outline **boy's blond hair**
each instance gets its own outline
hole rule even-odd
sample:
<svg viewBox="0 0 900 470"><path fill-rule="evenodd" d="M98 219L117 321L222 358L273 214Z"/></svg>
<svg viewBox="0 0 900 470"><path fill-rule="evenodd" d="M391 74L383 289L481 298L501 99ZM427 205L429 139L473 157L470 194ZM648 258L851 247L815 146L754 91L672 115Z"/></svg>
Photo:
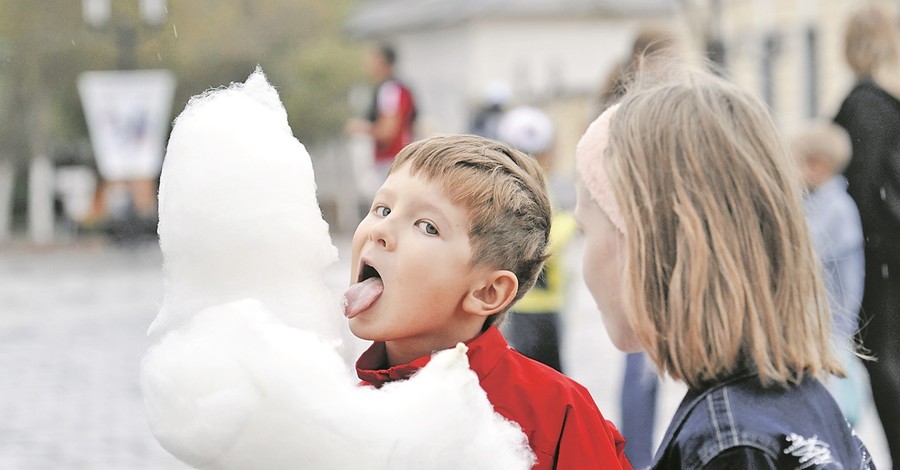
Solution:
<svg viewBox="0 0 900 470"><path fill-rule="evenodd" d="M452 202L468 211L470 222L468 235L472 253L471 266L484 266L511 271L518 279L518 291L510 306L518 300L533 286L546 258L551 219L551 209L541 169L534 159L503 143L473 135L442 135L414 142L405 147L396 157L388 173L406 164L411 175L423 175L427 180L439 182ZM485 326L499 324L509 307L489 318Z"/></svg>
<svg viewBox="0 0 900 470"><path fill-rule="evenodd" d="M663 71L664 82L639 77L624 97L610 124L610 140L604 163L628 230L624 293L628 318L647 353L662 370L693 387L728 376L747 366L756 370L763 385L797 383L806 374L843 373L832 347L829 306L803 213L798 172L763 102L707 71L672 64Z"/></svg>
<svg viewBox="0 0 900 470"><path fill-rule="evenodd" d="M792 134L790 141L790 150L799 163L813 158L826 160L830 165L834 174L841 172L849 162L852 150L849 134L840 126L831 122L822 121L809 124Z"/></svg>
<svg viewBox="0 0 900 470"><path fill-rule="evenodd" d="M871 2L865 2L862 6L853 12L846 25L844 51L847 62L857 77L873 77L883 66L896 66L900 60L900 41L896 24L897 19L893 12L884 6Z"/></svg>

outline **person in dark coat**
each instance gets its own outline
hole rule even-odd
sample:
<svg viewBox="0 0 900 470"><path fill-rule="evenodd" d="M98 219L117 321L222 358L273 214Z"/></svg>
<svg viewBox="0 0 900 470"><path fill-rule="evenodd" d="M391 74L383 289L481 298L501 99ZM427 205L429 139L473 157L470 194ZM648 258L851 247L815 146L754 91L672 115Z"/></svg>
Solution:
<svg viewBox="0 0 900 470"><path fill-rule="evenodd" d="M860 336L863 346L875 357L875 361L866 361L873 397L885 434L891 457L896 466L900 461L900 359L900 193L900 108L900 78L897 71L900 66L900 36L897 29L897 18L884 8L876 5L866 5L854 13L848 21L845 39L846 60L856 76L856 83L843 101L834 121L846 129L852 141L852 157L844 173L848 182L848 191L859 209L865 242L865 276L860 323Z"/></svg>

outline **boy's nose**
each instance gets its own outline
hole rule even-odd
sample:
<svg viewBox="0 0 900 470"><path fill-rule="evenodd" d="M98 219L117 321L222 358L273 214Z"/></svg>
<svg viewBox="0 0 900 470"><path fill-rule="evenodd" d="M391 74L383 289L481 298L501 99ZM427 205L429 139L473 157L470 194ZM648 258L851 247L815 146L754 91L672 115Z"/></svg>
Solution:
<svg viewBox="0 0 900 470"><path fill-rule="evenodd" d="M391 224L387 219L383 219L374 224L369 234L369 238L386 249L391 250L394 248L395 240L390 225Z"/></svg>

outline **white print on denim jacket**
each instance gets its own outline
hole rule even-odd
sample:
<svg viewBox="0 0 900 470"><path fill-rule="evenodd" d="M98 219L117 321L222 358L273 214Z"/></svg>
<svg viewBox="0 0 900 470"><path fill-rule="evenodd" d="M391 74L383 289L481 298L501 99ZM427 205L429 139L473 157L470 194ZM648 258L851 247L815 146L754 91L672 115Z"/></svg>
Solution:
<svg viewBox="0 0 900 470"><path fill-rule="evenodd" d="M791 432L785 439L792 444L784 450L784 453L798 458L801 465L797 468L800 470L810 468L816 468L821 465L834 463L829 444L819 440L815 434L812 438L806 438Z"/></svg>

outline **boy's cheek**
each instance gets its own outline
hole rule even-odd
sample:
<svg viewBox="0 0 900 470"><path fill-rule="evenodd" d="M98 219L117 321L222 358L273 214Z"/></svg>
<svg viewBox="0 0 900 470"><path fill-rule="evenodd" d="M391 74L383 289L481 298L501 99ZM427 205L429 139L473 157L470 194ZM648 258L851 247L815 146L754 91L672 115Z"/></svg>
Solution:
<svg viewBox="0 0 900 470"><path fill-rule="evenodd" d="M354 232L352 239L351 245L352 249L352 254L355 259L358 255L365 240L367 231L366 228L367 225L366 222L367 219L363 219L359 224Z"/></svg>
<svg viewBox="0 0 900 470"><path fill-rule="evenodd" d="M364 240L364 238L361 234L359 228L358 228L353 237L351 243L351 251L350 280L351 284L355 282L358 277L359 256L361 251Z"/></svg>

